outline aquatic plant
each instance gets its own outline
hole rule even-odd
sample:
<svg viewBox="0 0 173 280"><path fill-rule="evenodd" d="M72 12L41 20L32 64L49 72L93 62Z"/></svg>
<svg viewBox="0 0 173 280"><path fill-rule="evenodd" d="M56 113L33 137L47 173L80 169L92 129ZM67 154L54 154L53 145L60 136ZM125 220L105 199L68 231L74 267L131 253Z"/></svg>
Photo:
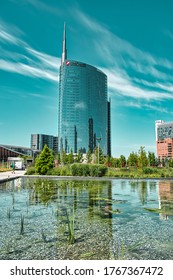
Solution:
<svg viewBox="0 0 173 280"><path fill-rule="evenodd" d="M172 216L173 214L173 210L172 212L170 208L170 210L165 209L167 210L163 209L157 208L144 208L144 210L146 210L150 212L161 214L168 215Z"/></svg>
<svg viewBox="0 0 173 280"><path fill-rule="evenodd" d="M14 193L12 193L12 203L14 209L15 200Z"/></svg>
<svg viewBox="0 0 173 280"><path fill-rule="evenodd" d="M41 232L42 238L45 243L47 242L46 236L42 228Z"/></svg>
<svg viewBox="0 0 173 280"><path fill-rule="evenodd" d="M125 246L125 243L123 239L121 246L119 250L118 249L116 256L113 252L114 258L114 259L121 260L125 260L126 258L126 254L132 254L133 252L144 244L144 242L135 242L134 244L127 246Z"/></svg>
<svg viewBox="0 0 173 280"><path fill-rule="evenodd" d="M20 222L20 234L23 235L24 233L24 217L21 213Z"/></svg>
<svg viewBox="0 0 173 280"><path fill-rule="evenodd" d="M74 224L75 224L74 220L75 220L74 208L73 206L73 211L71 216L69 215L67 209L66 210L67 221L68 229L68 240L70 244L74 244L75 242L75 231Z"/></svg>
<svg viewBox="0 0 173 280"><path fill-rule="evenodd" d="M7 208L7 217L10 221L11 216L11 212L10 208Z"/></svg>

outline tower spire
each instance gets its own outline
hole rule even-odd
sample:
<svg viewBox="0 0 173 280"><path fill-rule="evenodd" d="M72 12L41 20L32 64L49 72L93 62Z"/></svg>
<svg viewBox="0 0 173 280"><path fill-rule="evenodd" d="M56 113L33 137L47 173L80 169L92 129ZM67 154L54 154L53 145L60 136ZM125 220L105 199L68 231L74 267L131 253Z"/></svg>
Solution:
<svg viewBox="0 0 173 280"><path fill-rule="evenodd" d="M67 58L67 54L66 43L66 24L64 21L64 29L63 38L62 49L62 53L61 64L62 66Z"/></svg>

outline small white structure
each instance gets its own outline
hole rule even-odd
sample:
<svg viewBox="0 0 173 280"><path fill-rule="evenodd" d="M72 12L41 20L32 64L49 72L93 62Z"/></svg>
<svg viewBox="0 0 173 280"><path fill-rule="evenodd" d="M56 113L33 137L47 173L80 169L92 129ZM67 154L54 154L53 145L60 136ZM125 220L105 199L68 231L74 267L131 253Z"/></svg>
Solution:
<svg viewBox="0 0 173 280"><path fill-rule="evenodd" d="M23 170L25 168L24 165L24 159L19 157L8 157L8 164L10 168L11 164L14 164L15 165L15 169L18 170Z"/></svg>

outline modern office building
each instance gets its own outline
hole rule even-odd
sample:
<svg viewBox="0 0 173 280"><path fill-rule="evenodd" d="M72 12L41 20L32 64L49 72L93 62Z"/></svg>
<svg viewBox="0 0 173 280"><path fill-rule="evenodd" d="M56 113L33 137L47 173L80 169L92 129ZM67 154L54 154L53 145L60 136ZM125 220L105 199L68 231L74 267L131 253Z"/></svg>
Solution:
<svg viewBox="0 0 173 280"><path fill-rule="evenodd" d="M5 145L1 145L0 143L0 165L3 162L7 162L9 157L23 157L29 154L26 153L26 150L21 152L16 150L16 148L15 150L16 146ZM28 148L23 148L28 150L30 149Z"/></svg>
<svg viewBox="0 0 173 280"><path fill-rule="evenodd" d="M173 122L164 122L163 120L159 120L155 122L156 138L157 157L161 158L159 159L166 158L173 158Z"/></svg>
<svg viewBox="0 0 173 280"><path fill-rule="evenodd" d="M69 60L67 57L66 40L66 28L64 25L63 46L59 80L59 97L58 120L59 151L65 150L68 154L71 150L75 153L77 153L79 149L85 154L89 149L93 151L95 147L99 144L105 155L107 154L111 155L110 111L110 102L108 102L107 91L107 76L102 71L91 65L81 62L73 60Z"/></svg>
<svg viewBox="0 0 173 280"><path fill-rule="evenodd" d="M52 149L56 155L58 152L58 137L50 135L40 134L32 134L31 137L31 147L32 149L42 151L44 147L45 143L50 149Z"/></svg>

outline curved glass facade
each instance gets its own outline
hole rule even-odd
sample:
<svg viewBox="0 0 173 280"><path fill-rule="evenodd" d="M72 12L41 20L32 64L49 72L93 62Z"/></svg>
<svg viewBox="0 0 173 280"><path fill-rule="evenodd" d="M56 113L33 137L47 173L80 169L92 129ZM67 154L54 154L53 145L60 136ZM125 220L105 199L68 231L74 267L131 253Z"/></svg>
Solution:
<svg viewBox="0 0 173 280"><path fill-rule="evenodd" d="M59 146L60 152L63 148L67 153L72 149L74 153L77 153L79 149L84 153L88 151L89 147L92 152L99 141L101 146L105 155L108 151L108 112L107 89L107 76L101 71L95 67L81 62L65 59L60 67L59 92L58 128Z"/></svg>

